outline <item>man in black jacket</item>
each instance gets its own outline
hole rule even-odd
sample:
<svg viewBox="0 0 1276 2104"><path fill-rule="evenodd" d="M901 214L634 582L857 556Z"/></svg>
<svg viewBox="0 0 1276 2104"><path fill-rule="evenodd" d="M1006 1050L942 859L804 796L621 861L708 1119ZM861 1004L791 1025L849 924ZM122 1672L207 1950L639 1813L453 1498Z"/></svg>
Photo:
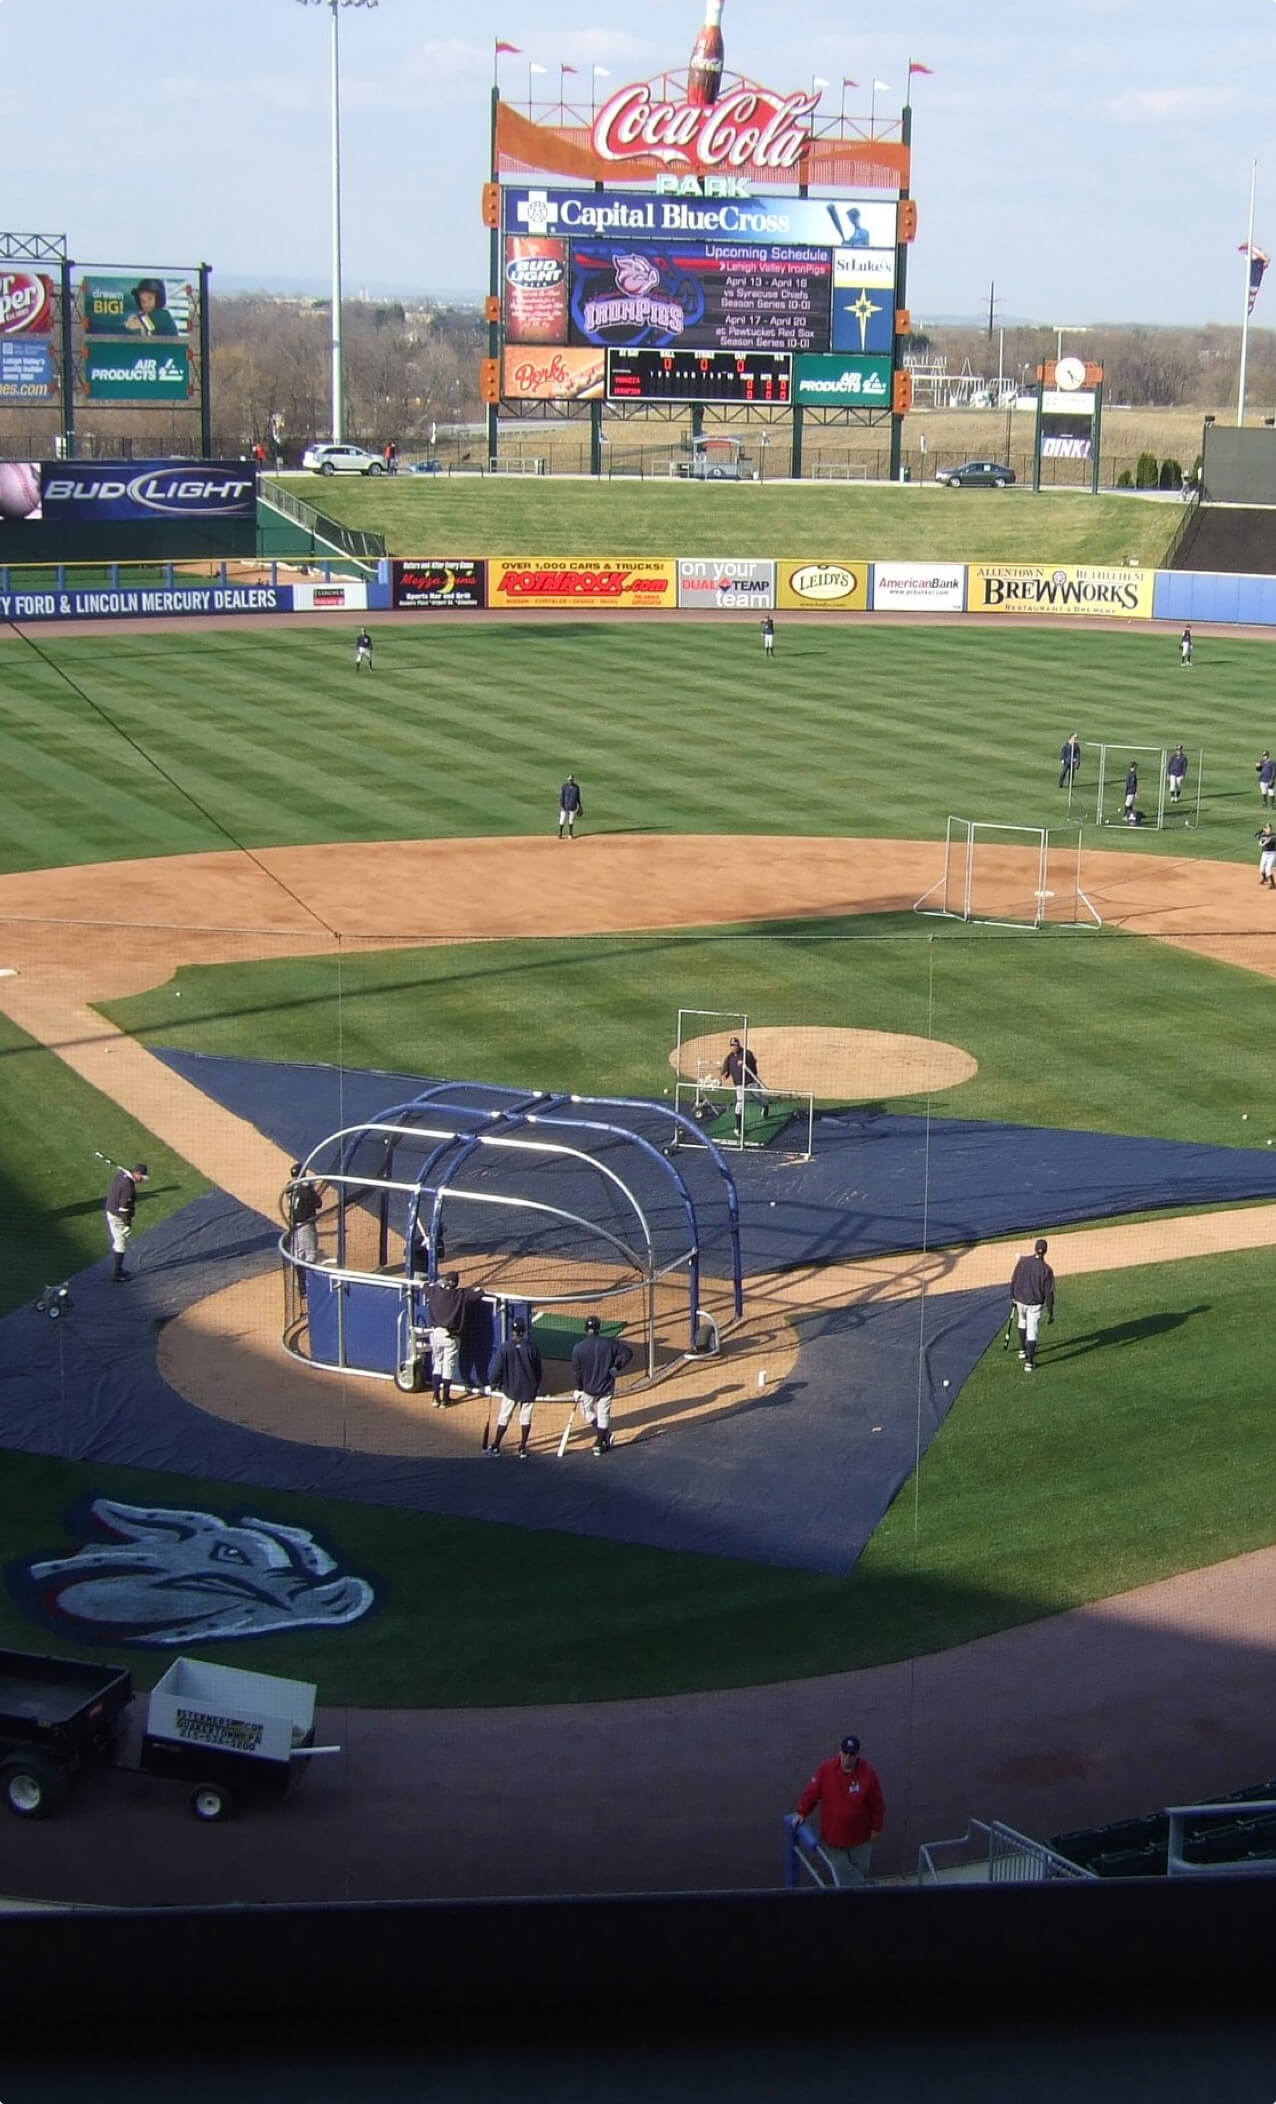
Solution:
<svg viewBox="0 0 1276 2104"><path fill-rule="evenodd" d="M540 1350L528 1337L525 1322L517 1317L511 1321L509 1339L497 1347L489 1367L488 1385L500 1398L497 1426L492 1443L486 1451L498 1455L505 1431L517 1406L519 1413L520 1429L519 1458L526 1459L534 1404L540 1389L543 1367Z"/></svg>
<svg viewBox="0 0 1276 2104"><path fill-rule="evenodd" d="M435 1407L445 1407L451 1400L451 1387L458 1370L460 1340L466 1309L483 1297L481 1287L461 1287L459 1272L451 1271L430 1285L425 1293L430 1320L429 1336L432 1367L432 1388Z"/></svg>
<svg viewBox="0 0 1276 2104"><path fill-rule="evenodd" d="M113 1282L126 1282L131 1275L124 1267L124 1257L136 1210L137 1186L148 1179L148 1168L143 1162L130 1169L118 1168L109 1186L105 1207L109 1241L114 1257Z"/></svg>
<svg viewBox="0 0 1276 2104"><path fill-rule="evenodd" d="M1046 1310L1049 1324L1054 1322L1055 1277L1052 1269L1045 1260L1048 1244L1044 1238L1037 1238L1032 1255L1024 1254L1016 1261L1009 1290L1015 1307L1019 1336L1019 1355L1026 1373L1033 1373L1041 1314Z"/></svg>
<svg viewBox="0 0 1276 2104"><path fill-rule="evenodd" d="M586 1319L584 1336L572 1349L571 1360L576 1386L576 1399L588 1424L595 1430L593 1453L598 1456L610 1451L613 1442L610 1427L616 1375L624 1371L633 1359L633 1348L617 1338L602 1336L600 1319L593 1314Z"/></svg>

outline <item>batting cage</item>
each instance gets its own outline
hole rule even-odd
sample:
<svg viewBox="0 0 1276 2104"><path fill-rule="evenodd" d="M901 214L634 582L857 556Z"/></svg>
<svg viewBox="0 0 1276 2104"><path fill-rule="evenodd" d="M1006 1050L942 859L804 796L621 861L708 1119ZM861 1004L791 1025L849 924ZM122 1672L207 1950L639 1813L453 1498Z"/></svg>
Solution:
<svg viewBox="0 0 1276 2104"><path fill-rule="evenodd" d="M311 1150L282 1196L283 1217L294 1222L318 1201L310 1237L290 1225L278 1242L285 1272L284 1348L316 1367L395 1379L402 1388L422 1384L428 1351L428 1286L449 1271L475 1292L461 1332L459 1379L471 1388L483 1386L493 1349L517 1314L525 1318L546 1362L546 1388L571 1390L570 1355L590 1314L633 1347L641 1378L650 1381L697 1351L711 1350L743 1310L738 1198L728 1165L691 1120L674 1111L674 1124L700 1144L696 1158L681 1164L669 1153L670 1108L645 1101L554 1095L464 1083L438 1083L373 1119L331 1134Z"/></svg>
<svg viewBox="0 0 1276 2104"><path fill-rule="evenodd" d="M950 815L947 820L942 874L913 905L919 914L1009 927L1100 926L1101 918L1081 883L1082 830L1080 826L1032 827L970 820Z"/></svg>

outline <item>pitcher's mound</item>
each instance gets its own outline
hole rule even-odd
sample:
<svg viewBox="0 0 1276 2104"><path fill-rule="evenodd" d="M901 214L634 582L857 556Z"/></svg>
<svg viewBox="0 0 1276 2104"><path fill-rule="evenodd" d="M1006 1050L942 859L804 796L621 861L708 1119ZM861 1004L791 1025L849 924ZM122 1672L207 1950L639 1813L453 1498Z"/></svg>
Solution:
<svg viewBox="0 0 1276 2104"><path fill-rule="evenodd" d="M977 1061L960 1047L941 1041L886 1032L822 1027L751 1027L747 1036L764 1086L772 1089L808 1091L820 1099L853 1101L914 1095L957 1086L977 1074ZM681 1048L681 1074L690 1080L707 1071L716 1075L726 1054L729 1032L685 1041ZM670 1053L670 1066L678 1066L677 1051Z"/></svg>

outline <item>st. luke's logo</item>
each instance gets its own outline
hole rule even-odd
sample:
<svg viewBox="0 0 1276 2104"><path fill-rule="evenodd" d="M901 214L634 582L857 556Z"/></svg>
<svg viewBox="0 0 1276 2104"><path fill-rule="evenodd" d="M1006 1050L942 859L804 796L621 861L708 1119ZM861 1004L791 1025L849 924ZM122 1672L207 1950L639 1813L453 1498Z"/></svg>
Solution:
<svg viewBox="0 0 1276 2104"><path fill-rule="evenodd" d="M361 1618L374 1606L374 1588L365 1578L340 1573L337 1561L308 1530L246 1516L231 1521L196 1510L135 1507L104 1497L91 1501L80 1525L71 1515L67 1532L97 1536L72 1553L16 1559L5 1568L9 1591L25 1614L74 1641L169 1646L310 1628L343 1627Z"/></svg>

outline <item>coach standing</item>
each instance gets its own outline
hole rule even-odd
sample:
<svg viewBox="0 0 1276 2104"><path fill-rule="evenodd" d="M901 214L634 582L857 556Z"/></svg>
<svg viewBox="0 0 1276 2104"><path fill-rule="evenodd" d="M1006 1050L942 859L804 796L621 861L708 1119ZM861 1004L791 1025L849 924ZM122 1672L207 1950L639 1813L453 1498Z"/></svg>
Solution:
<svg viewBox="0 0 1276 2104"><path fill-rule="evenodd" d="M597 1457L610 1451L613 1441L610 1427L616 1376L627 1368L634 1356L632 1347L618 1338L602 1336L600 1317L593 1315L586 1318L584 1337L572 1348L571 1361L576 1387L576 1399L588 1424L595 1432L593 1451Z"/></svg>
<svg viewBox="0 0 1276 2104"><path fill-rule="evenodd" d="M126 1282L131 1276L124 1266L124 1258L136 1211L137 1186L148 1179L149 1172L146 1164L140 1163L129 1169L119 1168L111 1180L105 1204L109 1243L114 1256L113 1282Z"/></svg>
<svg viewBox="0 0 1276 2104"><path fill-rule="evenodd" d="M1045 1260L1048 1244L1044 1238L1037 1238L1032 1255L1025 1254L1017 1260L1009 1289L1014 1302L1019 1336L1019 1355L1026 1373L1033 1373L1041 1315L1046 1310L1049 1324L1054 1322L1055 1278L1053 1270Z"/></svg>
<svg viewBox="0 0 1276 2104"><path fill-rule="evenodd" d="M1074 733L1064 742L1059 755L1060 765L1059 788L1064 789L1072 784L1080 766L1082 754L1082 749L1079 734Z"/></svg>
<svg viewBox="0 0 1276 2104"><path fill-rule="evenodd" d="M432 1369L432 1389L434 1405L442 1408L451 1402L451 1387L458 1374L461 1334L467 1309L483 1297L480 1286L462 1287L459 1272L453 1270L429 1285L425 1294L430 1323L429 1334Z"/></svg>
<svg viewBox="0 0 1276 2104"><path fill-rule="evenodd" d="M819 1805L821 1846L829 1859L837 1886L847 1889L868 1884L873 1842L884 1827L886 1809L880 1782L874 1769L861 1757L859 1737L850 1733L841 1740L839 1754L821 1763L797 1800L796 1812L803 1821Z"/></svg>
<svg viewBox="0 0 1276 2104"><path fill-rule="evenodd" d="M511 1320L509 1339L496 1348L489 1370L488 1385L500 1398L497 1426L492 1443L487 1450L492 1456L499 1453L504 1434L517 1406L519 1410L520 1429L519 1458L526 1459L534 1404L539 1393L543 1370L540 1349L528 1338L524 1319L516 1317Z"/></svg>

